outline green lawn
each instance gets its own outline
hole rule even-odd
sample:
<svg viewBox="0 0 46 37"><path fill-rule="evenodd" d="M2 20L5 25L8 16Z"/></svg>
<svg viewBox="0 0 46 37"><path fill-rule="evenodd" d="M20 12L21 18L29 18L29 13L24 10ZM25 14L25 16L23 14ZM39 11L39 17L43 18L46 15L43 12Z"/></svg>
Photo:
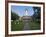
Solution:
<svg viewBox="0 0 46 37"><path fill-rule="evenodd" d="M29 22L30 28L32 30L39 30L40 28L40 23L35 22L34 20L33 22Z"/></svg>
<svg viewBox="0 0 46 37"><path fill-rule="evenodd" d="M11 22L11 31L18 31L23 29L24 25L23 26L23 21L18 21L20 20L16 21L15 20Z"/></svg>
<svg viewBox="0 0 46 37"><path fill-rule="evenodd" d="M15 20L11 22L11 31L22 31L24 27L24 22L19 20L17 20L19 21ZM40 23L38 23L34 21L32 23L31 21L29 22L30 30L39 30L40 28Z"/></svg>

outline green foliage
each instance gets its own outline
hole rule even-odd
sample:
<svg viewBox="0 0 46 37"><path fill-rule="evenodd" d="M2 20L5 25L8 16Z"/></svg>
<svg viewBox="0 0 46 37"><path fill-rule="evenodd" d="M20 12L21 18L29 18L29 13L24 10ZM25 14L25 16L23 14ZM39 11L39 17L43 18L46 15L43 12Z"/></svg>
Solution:
<svg viewBox="0 0 46 37"><path fill-rule="evenodd" d="M32 22L30 21L29 23L31 31L32 30L37 30L41 29L40 26L40 16L41 8L39 7L33 7L34 13L33 17L33 21Z"/></svg>
<svg viewBox="0 0 46 37"><path fill-rule="evenodd" d="M19 20L20 16L19 18L19 15L14 12L11 11L11 20L14 20L12 21L11 22L11 31L17 31L22 30L24 25L23 24L22 20Z"/></svg>
<svg viewBox="0 0 46 37"><path fill-rule="evenodd" d="M11 20L15 20L19 19L19 18L18 14L15 13L11 11Z"/></svg>
<svg viewBox="0 0 46 37"><path fill-rule="evenodd" d="M41 8L39 7L33 7L34 11L34 15L33 16L35 21L39 23L40 23L40 16Z"/></svg>
<svg viewBox="0 0 46 37"><path fill-rule="evenodd" d="M40 30L40 23L38 23L35 21L31 22L29 22L30 28L30 30Z"/></svg>
<svg viewBox="0 0 46 37"><path fill-rule="evenodd" d="M23 26L23 21L15 20L11 22L11 31L18 31L23 30L24 24Z"/></svg>

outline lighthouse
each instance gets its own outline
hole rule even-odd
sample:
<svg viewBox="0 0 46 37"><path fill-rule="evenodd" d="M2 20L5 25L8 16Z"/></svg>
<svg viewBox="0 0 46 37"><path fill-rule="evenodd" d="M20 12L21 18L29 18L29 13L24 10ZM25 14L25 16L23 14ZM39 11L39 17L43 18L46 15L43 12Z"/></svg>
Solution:
<svg viewBox="0 0 46 37"><path fill-rule="evenodd" d="M26 8L25 12L25 15L28 16L28 10Z"/></svg>
<svg viewBox="0 0 46 37"><path fill-rule="evenodd" d="M30 20L31 18L31 16L29 16L28 11L28 9L25 9L25 15L21 18L25 21L26 20Z"/></svg>

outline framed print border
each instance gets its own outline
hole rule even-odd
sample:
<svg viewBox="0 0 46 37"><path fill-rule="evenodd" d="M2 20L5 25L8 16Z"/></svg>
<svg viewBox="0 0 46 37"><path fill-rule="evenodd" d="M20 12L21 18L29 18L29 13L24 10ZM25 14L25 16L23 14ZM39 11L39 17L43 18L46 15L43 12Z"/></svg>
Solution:
<svg viewBox="0 0 46 37"><path fill-rule="evenodd" d="M45 3L41 2L28 2L24 1L26 2L22 1L5 1L5 35L6 37L9 36L17 36L28 35L36 35L41 34L45 34ZM43 32L39 33L32 33L20 34L8 34L8 3L20 3L31 4L38 4L43 5Z"/></svg>

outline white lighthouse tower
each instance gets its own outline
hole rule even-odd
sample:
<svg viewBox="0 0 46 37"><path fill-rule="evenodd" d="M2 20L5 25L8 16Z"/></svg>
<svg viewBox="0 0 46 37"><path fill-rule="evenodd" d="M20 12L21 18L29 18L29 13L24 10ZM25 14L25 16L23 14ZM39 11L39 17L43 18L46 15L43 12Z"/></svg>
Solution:
<svg viewBox="0 0 46 37"><path fill-rule="evenodd" d="M25 12L25 16L28 16L28 10L26 8Z"/></svg>
<svg viewBox="0 0 46 37"><path fill-rule="evenodd" d="M28 10L26 8L25 13L26 17L28 14Z"/></svg>

